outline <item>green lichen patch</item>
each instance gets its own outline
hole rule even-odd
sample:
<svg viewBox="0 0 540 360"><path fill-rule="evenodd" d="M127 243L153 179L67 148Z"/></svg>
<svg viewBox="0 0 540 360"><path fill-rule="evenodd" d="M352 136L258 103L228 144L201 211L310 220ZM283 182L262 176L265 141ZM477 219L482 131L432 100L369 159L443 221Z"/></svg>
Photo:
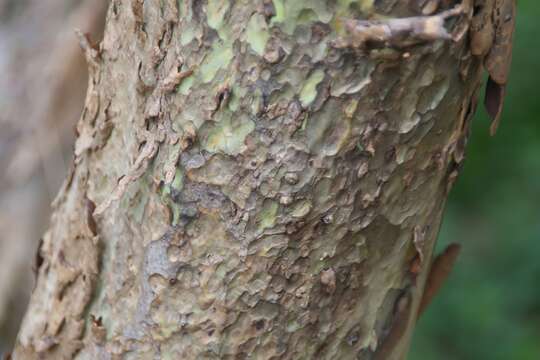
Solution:
<svg viewBox="0 0 540 360"><path fill-rule="evenodd" d="M265 229L273 227L276 221L276 217L279 206L278 203L272 200L265 200L262 209L257 218L258 230L263 232Z"/></svg>
<svg viewBox="0 0 540 360"><path fill-rule="evenodd" d="M180 36L180 43L185 46L186 45L192 41L196 36L196 30L195 26L190 23L191 24L186 25Z"/></svg>
<svg viewBox="0 0 540 360"><path fill-rule="evenodd" d="M235 155L242 152L244 150L245 146L244 142L248 134L252 132L255 127L255 123L246 116L233 117L233 114L227 111L219 113L221 118L217 124L211 125L209 129L205 128L201 129L203 140L203 148L213 153L220 152L231 155Z"/></svg>
<svg viewBox="0 0 540 360"><path fill-rule="evenodd" d="M177 168L175 174L175 176L171 184L171 188L175 189L177 191L181 191L183 187L183 173L180 168Z"/></svg>
<svg viewBox="0 0 540 360"><path fill-rule="evenodd" d="M328 23L332 20L332 13L327 9L327 0L304 0L300 1L282 0L273 0L276 15L272 19L272 25L279 25L285 33L292 34L298 25L310 23L317 21Z"/></svg>
<svg viewBox="0 0 540 360"><path fill-rule="evenodd" d="M217 73L220 69L224 69L228 66L231 61L233 57L233 52L231 44L227 43L220 43L215 45L213 50L206 58L203 62L199 70L199 74L203 83L207 83L213 80Z"/></svg>
<svg viewBox="0 0 540 360"><path fill-rule="evenodd" d="M223 41L227 39L226 31L226 27L224 23L225 16L230 6L230 1L214 0L208 0L207 9L207 21L209 26L217 31Z"/></svg>
<svg viewBox="0 0 540 360"><path fill-rule="evenodd" d="M245 93L247 93L247 89L245 89L239 86L234 86L231 90L229 97L229 99L227 105L228 105L228 109L233 112L237 110L238 110L240 103L240 99L244 97Z"/></svg>
<svg viewBox="0 0 540 360"><path fill-rule="evenodd" d="M264 52L266 44L270 36L267 27L265 19L263 15L256 13L251 16L251 17L248 23L246 31L246 39L249 44L254 51L260 56L262 56Z"/></svg>
<svg viewBox="0 0 540 360"><path fill-rule="evenodd" d="M302 106L306 107L312 103L315 99L317 95L317 86L324 78L325 74L323 70L318 69L313 72L310 75L303 85L299 95L300 103L301 101Z"/></svg>
<svg viewBox="0 0 540 360"><path fill-rule="evenodd" d="M195 75L191 75L187 77L178 85L177 89L178 93L182 94L183 95L188 95L190 91L190 90L193 85L195 81Z"/></svg>

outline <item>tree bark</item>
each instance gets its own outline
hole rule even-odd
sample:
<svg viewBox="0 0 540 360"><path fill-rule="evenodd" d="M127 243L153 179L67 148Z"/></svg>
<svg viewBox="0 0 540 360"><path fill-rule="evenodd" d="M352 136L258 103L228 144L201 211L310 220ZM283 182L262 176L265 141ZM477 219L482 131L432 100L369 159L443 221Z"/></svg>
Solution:
<svg viewBox="0 0 540 360"><path fill-rule="evenodd" d="M44 0L36 1L0 0L0 170L0 262L2 269L0 276L0 356L13 345L22 318L26 309L34 281L31 261L40 238L46 228L50 212L49 206L63 181L68 166L74 140L73 129L84 105L87 80L87 67L72 28L77 27L101 37L105 18L106 2L102 0Z"/></svg>
<svg viewBox="0 0 540 360"><path fill-rule="evenodd" d="M81 40L91 71L85 108L79 122L73 168L54 204L55 212L39 252L42 259L37 284L14 351L15 359L156 359L397 359L405 357L447 195L462 162L469 126L481 80L481 61L471 55L466 32L473 11L468 2L452 18L433 17L450 30L452 39L443 39L441 26L437 36L426 36L416 28L379 42L380 38L359 38L344 19L418 17L404 1L220 1L111 1L104 40L97 48L83 36Z"/></svg>

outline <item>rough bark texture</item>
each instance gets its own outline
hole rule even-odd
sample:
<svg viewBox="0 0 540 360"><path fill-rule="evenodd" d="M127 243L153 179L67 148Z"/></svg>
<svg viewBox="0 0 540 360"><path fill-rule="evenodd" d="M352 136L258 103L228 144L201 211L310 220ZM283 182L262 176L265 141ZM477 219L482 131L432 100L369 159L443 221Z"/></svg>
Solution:
<svg viewBox="0 0 540 360"><path fill-rule="evenodd" d="M50 214L49 205L62 183L68 166L74 139L73 129L84 105L87 77L87 67L73 31L74 26L97 35L103 31L106 0L42 0L36 1L0 0L0 235L0 262L2 269L0 273L0 355L13 344L33 286L32 262L37 244L46 227Z"/></svg>
<svg viewBox="0 0 540 360"><path fill-rule="evenodd" d="M31 304L19 334L14 358L143 359L394 359L405 355L447 194L460 166L481 75L480 61L471 56L466 35L453 40L421 39L393 39L391 48L366 44L355 50L335 46L344 35L340 19L417 16L406 1L269 1L111 1L103 43L96 49L83 38L91 73L85 109L79 123L73 170L55 202L55 213L39 253L43 259ZM447 22L452 33L465 32L473 10L465 5L463 14Z"/></svg>

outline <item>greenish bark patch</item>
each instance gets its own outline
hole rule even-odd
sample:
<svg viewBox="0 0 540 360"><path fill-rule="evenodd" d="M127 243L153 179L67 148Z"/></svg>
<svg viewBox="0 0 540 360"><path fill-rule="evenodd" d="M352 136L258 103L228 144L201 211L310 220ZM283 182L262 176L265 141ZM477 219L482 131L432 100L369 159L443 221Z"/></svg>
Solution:
<svg viewBox="0 0 540 360"><path fill-rule="evenodd" d="M324 71L320 69L317 69L310 75L304 84L300 92L299 97L301 102L304 107L306 107L312 103L315 99L317 95L317 86L324 78Z"/></svg>
<svg viewBox="0 0 540 360"><path fill-rule="evenodd" d="M244 141L248 134L252 132L255 127L255 123L246 116L233 117L229 111L221 113L221 120L209 130L203 141L203 147L210 152L221 152L231 155L235 155L241 152L245 148ZM200 131L204 132L204 128Z"/></svg>
<svg viewBox="0 0 540 360"><path fill-rule="evenodd" d="M272 20L272 25L280 24L285 33L292 35L298 25L311 23L316 21L320 21L324 23L329 23L332 18L332 12L327 9L327 1L323 0L309 0L297 1L275 0L273 2L276 14Z"/></svg>
<svg viewBox="0 0 540 360"><path fill-rule="evenodd" d="M219 70L226 68L229 64L233 57L233 51L231 45L226 43L222 43L222 44L215 46L214 49L208 56L203 63L200 68L200 75L203 83L207 83L213 80Z"/></svg>
<svg viewBox="0 0 540 360"><path fill-rule="evenodd" d="M263 231L267 228L273 227L276 221L276 217L279 205L276 201L266 200L264 203L263 208L259 215L257 219L258 227L259 231Z"/></svg>
<svg viewBox="0 0 540 360"><path fill-rule="evenodd" d="M247 42L249 43L251 47L258 55L262 56L264 52L266 44L269 38L265 18L260 14L254 14L250 19L247 26L246 33Z"/></svg>

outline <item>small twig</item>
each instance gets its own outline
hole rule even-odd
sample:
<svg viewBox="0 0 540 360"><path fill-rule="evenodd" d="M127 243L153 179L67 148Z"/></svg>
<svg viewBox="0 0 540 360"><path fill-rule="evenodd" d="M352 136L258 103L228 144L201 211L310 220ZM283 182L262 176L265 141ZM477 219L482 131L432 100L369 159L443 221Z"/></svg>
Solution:
<svg viewBox="0 0 540 360"><path fill-rule="evenodd" d="M349 19L345 20L345 28L347 32L347 38L342 42L337 44L338 47L344 47L363 48L369 44L381 44L385 46L404 47L412 45L420 42L440 40L452 40L457 41L458 37L453 36L445 27L445 23L446 19L460 15L464 13L463 7L460 4L452 9L444 11L438 14L429 16L421 16L383 20L355 20Z"/></svg>

